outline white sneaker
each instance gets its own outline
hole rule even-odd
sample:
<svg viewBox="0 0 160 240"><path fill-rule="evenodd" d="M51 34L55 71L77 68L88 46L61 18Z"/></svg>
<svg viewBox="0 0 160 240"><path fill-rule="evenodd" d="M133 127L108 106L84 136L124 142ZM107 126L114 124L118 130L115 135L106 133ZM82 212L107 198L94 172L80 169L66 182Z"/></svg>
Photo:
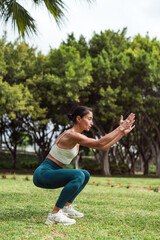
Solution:
<svg viewBox="0 0 160 240"><path fill-rule="evenodd" d="M59 210L58 212L54 214L50 213L49 213L46 221L45 224L48 225L55 223L62 225L71 225L76 223L77 222L73 219L68 218L66 215L66 214L63 213L62 210Z"/></svg>
<svg viewBox="0 0 160 240"><path fill-rule="evenodd" d="M64 206L63 211L63 212L68 214L69 217L77 218L81 218L84 217L84 214L77 211L73 208L73 205L68 205L70 206Z"/></svg>

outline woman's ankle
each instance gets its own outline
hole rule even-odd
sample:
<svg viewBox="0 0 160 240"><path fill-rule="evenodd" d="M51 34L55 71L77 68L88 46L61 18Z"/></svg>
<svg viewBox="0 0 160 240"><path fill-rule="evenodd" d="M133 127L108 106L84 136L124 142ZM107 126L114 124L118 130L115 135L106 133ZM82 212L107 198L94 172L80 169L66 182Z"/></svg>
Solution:
<svg viewBox="0 0 160 240"><path fill-rule="evenodd" d="M60 210L62 209L58 207L56 206L55 206L52 212L52 214L55 214L59 212L59 210Z"/></svg>
<svg viewBox="0 0 160 240"><path fill-rule="evenodd" d="M64 205L66 206L69 206L73 204L68 202Z"/></svg>

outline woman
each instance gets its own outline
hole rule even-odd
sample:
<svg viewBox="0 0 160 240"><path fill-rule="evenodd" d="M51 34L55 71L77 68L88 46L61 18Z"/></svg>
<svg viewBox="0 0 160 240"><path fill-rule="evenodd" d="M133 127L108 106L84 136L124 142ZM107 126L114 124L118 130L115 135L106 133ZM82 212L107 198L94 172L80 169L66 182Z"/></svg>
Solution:
<svg viewBox="0 0 160 240"><path fill-rule="evenodd" d="M82 134L83 131L89 131L93 124L93 113L91 108L83 106L78 106L73 113L69 115L70 120L72 120L73 124L72 128L62 133L56 140L45 160L43 162L34 172L33 180L34 184L38 187L50 189L54 189L64 187L56 203L52 213L49 213L45 224L50 224L55 223L67 225L73 224L76 222L74 218L80 218L84 216L84 214L79 212L74 209L72 204L74 200L77 196L82 190L88 182L90 175L86 170L72 169L64 169L65 165L70 163L74 157L78 154L79 145L95 149L106 150L120 140L123 136L127 134L134 128L133 124L135 120L135 116L132 112L125 121L122 115L120 121L120 126L110 133L97 140L95 139L89 138Z"/></svg>

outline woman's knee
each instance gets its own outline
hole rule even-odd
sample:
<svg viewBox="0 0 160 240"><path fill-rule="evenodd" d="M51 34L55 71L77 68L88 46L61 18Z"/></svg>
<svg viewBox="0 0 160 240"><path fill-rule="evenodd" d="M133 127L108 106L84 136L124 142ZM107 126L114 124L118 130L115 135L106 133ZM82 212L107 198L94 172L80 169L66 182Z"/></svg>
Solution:
<svg viewBox="0 0 160 240"><path fill-rule="evenodd" d="M85 181L88 182L90 177L90 173L86 170L81 170L85 176Z"/></svg>
<svg viewBox="0 0 160 240"><path fill-rule="evenodd" d="M74 178L79 184L83 184L85 180L85 175L82 171L78 170L75 170L74 173Z"/></svg>

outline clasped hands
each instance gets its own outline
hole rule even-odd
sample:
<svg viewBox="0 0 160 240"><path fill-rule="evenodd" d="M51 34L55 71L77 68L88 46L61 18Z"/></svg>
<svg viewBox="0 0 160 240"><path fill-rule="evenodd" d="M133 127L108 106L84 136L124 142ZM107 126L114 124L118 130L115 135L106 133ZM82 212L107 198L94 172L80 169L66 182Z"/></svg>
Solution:
<svg viewBox="0 0 160 240"><path fill-rule="evenodd" d="M135 114L131 113L127 118L128 119L123 120L123 116L121 114L120 123L120 129L124 134L125 135L129 133L131 130L132 132L132 129L136 126L132 124L135 122Z"/></svg>

